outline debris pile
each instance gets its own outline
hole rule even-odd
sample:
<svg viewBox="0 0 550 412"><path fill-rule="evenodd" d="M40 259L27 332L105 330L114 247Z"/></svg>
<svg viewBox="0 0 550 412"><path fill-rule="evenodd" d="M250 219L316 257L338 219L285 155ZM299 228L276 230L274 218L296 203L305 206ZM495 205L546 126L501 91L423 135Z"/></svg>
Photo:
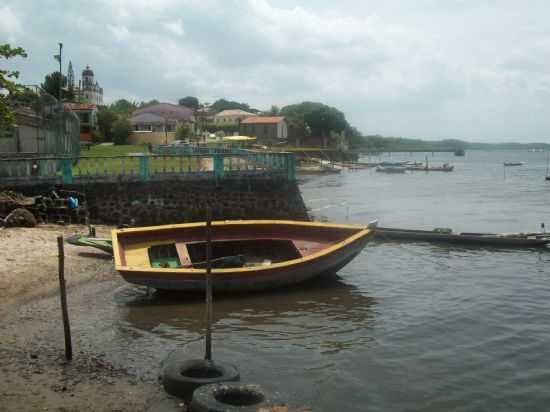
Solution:
<svg viewBox="0 0 550 412"><path fill-rule="evenodd" d="M0 191L0 226L20 226L33 227L39 222L49 223L70 224L82 224L87 223L88 211L85 195L79 192L64 190L52 190L45 194L37 196L28 197L16 192L10 191Z"/></svg>

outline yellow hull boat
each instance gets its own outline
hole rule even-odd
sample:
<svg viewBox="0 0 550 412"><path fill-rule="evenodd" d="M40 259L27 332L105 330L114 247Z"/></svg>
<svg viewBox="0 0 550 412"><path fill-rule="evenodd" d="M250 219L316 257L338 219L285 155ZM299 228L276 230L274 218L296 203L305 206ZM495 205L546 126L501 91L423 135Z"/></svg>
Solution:
<svg viewBox="0 0 550 412"><path fill-rule="evenodd" d="M238 221L214 221L211 226L212 255L211 262L211 277L216 291L239 291L271 289L301 282L326 273L334 273L351 261L365 246L372 233L366 226L332 224L313 222L270 220L242 220ZM112 234L115 268L127 282L159 289L192 291L204 290L206 270L206 222L113 230Z"/></svg>

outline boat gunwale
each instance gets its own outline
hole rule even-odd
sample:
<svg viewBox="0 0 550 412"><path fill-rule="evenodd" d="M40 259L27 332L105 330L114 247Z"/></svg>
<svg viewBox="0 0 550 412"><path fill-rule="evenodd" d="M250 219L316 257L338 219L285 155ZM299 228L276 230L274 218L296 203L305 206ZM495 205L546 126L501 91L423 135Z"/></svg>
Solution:
<svg viewBox="0 0 550 412"><path fill-rule="evenodd" d="M294 259L263 266L259 266L235 268L214 268L210 271L213 275L236 274L234 273L255 275L258 272L289 267L315 260L343 248L349 244L353 243L358 240L375 233L366 226L360 225L353 225L333 224L318 222L307 222L283 220L246 220L242 221L234 220L227 220L225 221L216 221L212 222L212 226L236 225L243 224L249 225L256 224L272 224L289 225L347 229L356 229L360 231L347 237L343 240L319 251L309 255ZM195 223L178 224L155 226L139 228L116 229L112 231L113 247L113 253L115 264L115 270L126 272L169 274L197 275L206 274L206 269L186 268L145 268L119 265L117 261L121 258L118 242L118 233L137 233L160 230L168 230L185 228L206 226L206 222L193 222Z"/></svg>

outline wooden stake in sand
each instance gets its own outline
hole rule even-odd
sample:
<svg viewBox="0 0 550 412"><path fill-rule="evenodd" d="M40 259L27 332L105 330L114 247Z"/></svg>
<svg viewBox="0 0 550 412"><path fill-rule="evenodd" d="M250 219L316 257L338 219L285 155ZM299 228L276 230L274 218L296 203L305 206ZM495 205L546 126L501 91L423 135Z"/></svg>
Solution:
<svg viewBox="0 0 550 412"><path fill-rule="evenodd" d="M211 237L211 228L212 212L210 207L207 207L206 230L206 301L207 323L207 327L205 343L206 343L205 354L205 360L210 361L212 360L212 340L211 333L213 316L212 299L212 290L211 267L212 252Z"/></svg>
<svg viewBox="0 0 550 412"><path fill-rule="evenodd" d="M72 347L70 327L67 304L66 294L66 290L64 274L64 245L63 236L57 236L58 250L58 263L60 292L62 315L64 329L65 347L65 356L68 361L72 361Z"/></svg>

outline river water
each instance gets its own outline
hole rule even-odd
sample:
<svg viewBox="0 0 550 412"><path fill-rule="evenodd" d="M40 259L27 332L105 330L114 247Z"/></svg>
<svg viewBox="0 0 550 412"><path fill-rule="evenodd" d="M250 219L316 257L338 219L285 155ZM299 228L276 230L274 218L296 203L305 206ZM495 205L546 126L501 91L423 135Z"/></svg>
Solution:
<svg viewBox="0 0 550 412"><path fill-rule="evenodd" d="M315 411L541 411L550 409L550 252L545 250L502 250L421 243L389 243L371 241L367 248L335 277L307 286L253 296L222 297L215 300L214 359L237 364L243 380L260 384L295 406L311 405ZM469 151L463 158L447 154L427 154L431 164L449 162L455 165L454 173L418 172L391 176L366 169L307 180L301 184L302 195L314 216L336 222L364 223L377 218L383 226L418 228L450 227L457 231L536 231L544 220L550 225L550 182L545 182L546 154L508 151L498 152ZM203 301L161 294L148 295L144 290L125 285L87 298L103 321L99 324L80 322L78 333L87 335L87 345L101 344L114 361L131 367L147 379L156 379L161 362L173 349L192 357L202 357L204 318ZM424 160L426 154L394 154L391 158ZM502 161L526 161L525 166L503 168ZM108 330L100 330L110 318L112 323Z"/></svg>

